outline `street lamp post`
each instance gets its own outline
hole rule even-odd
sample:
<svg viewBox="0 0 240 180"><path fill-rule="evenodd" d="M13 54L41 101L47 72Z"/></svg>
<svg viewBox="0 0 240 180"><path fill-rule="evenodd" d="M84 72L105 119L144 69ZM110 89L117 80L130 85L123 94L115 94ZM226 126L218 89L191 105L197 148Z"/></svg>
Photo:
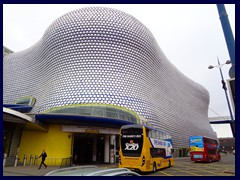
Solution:
<svg viewBox="0 0 240 180"><path fill-rule="evenodd" d="M228 60L223 64L220 64L219 59L218 60L218 65L214 66L210 65L208 68L208 69L212 69L216 67L217 68L219 68L220 73L221 77L221 81L223 86L222 87L224 90L227 102L230 115L231 121L230 123L233 135L234 138L235 136L235 129L234 131L232 123L234 122L233 115L232 113L230 104L227 92L226 84L223 77L222 70L221 71L222 66L226 64L230 64L231 62L232 61Z"/></svg>

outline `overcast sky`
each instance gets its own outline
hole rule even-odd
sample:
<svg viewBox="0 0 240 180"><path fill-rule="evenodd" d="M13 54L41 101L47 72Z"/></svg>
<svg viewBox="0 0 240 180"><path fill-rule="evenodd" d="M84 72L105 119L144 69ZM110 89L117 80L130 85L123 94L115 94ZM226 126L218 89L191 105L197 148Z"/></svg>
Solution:
<svg viewBox="0 0 240 180"><path fill-rule="evenodd" d="M38 5L34 4L19 4L15 5L3 4L3 45L16 52L26 49L35 44L43 35L45 31L53 21L66 13L79 8L94 6L101 6L114 8L125 12L133 16L143 23L153 34L160 47L171 62L184 74L207 89L210 95L209 117L222 116L229 116L229 112L225 95L222 87L219 69L215 68L211 70L207 69L209 65L217 65L217 56L222 64L230 58L224 36L216 4L152 4L130 4L126 5L122 4L103 4L99 5L95 4L72 4L68 5L64 4L42 4ZM217 133L218 137L232 137L231 129L229 125L212 125L213 129ZM235 38L235 4L225 4L226 9L234 37ZM231 65L224 65L222 68L224 79L229 79L228 71Z"/></svg>

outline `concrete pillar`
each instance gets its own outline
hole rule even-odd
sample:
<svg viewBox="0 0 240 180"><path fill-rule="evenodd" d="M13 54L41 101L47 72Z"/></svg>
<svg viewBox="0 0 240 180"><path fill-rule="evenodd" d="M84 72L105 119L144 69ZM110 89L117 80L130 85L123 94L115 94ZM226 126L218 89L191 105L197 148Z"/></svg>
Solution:
<svg viewBox="0 0 240 180"><path fill-rule="evenodd" d="M115 153L116 149L115 140L115 135L111 135L110 138L110 163L114 163L115 161Z"/></svg>
<svg viewBox="0 0 240 180"><path fill-rule="evenodd" d="M109 163L109 148L110 150L109 141L109 135L107 134L105 135L104 144L104 163Z"/></svg>
<svg viewBox="0 0 240 180"><path fill-rule="evenodd" d="M97 139L95 138L93 138L93 152L92 161L95 162L96 162L97 152Z"/></svg>

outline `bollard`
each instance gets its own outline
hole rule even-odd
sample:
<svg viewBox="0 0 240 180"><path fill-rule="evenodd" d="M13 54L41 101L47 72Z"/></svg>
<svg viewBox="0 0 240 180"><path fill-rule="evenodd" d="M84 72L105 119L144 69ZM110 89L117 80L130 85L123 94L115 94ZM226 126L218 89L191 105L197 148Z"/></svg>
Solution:
<svg viewBox="0 0 240 180"><path fill-rule="evenodd" d="M14 167L16 167L18 162L18 155L16 155L15 160Z"/></svg>
<svg viewBox="0 0 240 180"><path fill-rule="evenodd" d="M34 165L36 165L38 160L38 156L36 155L35 154Z"/></svg>
<svg viewBox="0 0 240 180"><path fill-rule="evenodd" d="M26 166L27 156L25 153L23 160L23 166Z"/></svg>
<svg viewBox="0 0 240 180"><path fill-rule="evenodd" d="M33 161L33 155L31 153L30 158L29 166L30 165L32 165Z"/></svg>
<svg viewBox="0 0 240 180"><path fill-rule="evenodd" d="M5 167L6 162L7 154L4 153L3 163L3 167Z"/></svg>

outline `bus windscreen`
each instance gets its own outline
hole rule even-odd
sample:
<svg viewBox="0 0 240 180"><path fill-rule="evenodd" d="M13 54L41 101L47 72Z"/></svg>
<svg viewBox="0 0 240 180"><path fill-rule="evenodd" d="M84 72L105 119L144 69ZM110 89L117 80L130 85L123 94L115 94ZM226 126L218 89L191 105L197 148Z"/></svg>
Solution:
<svg viewBox="0 0 240 180"><path fill-rule="evenodd" d="M123 155L126 156L140 157L141 155L142 148L143 142L143 130L138 128L133 128L129 129L123 129L121 133L121 146Z"/></svg>
<svg viewBox="0 0 240 180"><path fill-rule="evenodd" d="M199 136L194 136L189 138L189 143L191 151L204 151L204 146L203 137Z"/></svg>

